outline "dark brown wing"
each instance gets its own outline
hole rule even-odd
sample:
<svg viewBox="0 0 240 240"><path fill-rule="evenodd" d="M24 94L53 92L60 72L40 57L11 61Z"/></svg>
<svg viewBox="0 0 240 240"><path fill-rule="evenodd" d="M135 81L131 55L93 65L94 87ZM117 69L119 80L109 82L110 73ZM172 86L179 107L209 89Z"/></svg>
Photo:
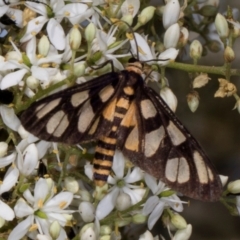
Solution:
<svg viewBox="0 0 240 240"><path fill-rule="evenodd" d="M140 86L136 92L136 97L126 115L130 120L122 122L118 132L118 148L122 150L125 155L136 165L145 171L166 183L170 187L175 190L180 192L189 197L205 201L215 201L219 199L222 191L222 185L219 177L209 159L195 139L191 135L188 131L177 118L158 94L150 88L145 86ZM129 126L124 125L127 121Z"/></svg>

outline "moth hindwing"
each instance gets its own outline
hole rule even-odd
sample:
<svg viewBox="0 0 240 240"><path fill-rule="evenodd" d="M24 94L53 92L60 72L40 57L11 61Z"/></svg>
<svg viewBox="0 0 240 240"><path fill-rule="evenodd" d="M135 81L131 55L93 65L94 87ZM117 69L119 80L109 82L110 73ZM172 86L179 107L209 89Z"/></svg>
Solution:
<svg viewBox="0 0 240 240"><path fill-rule="evenodd" d="M133 64L119 73L111 72L84 83L54 94L38 101L31 105L21 116L22 125L30 132L41 139L48 141L61 142L72 144L91 141L97 142L94 160L94 178L97 185L103 185L106 181L111 169L114 152L117 148L136 165L145 171L164 182L173 189L187 196L204 201L217 201L222 193L222 186L220 179L208 158L198 143L181 123L158 94L144 83L138 68Z"/></svg>

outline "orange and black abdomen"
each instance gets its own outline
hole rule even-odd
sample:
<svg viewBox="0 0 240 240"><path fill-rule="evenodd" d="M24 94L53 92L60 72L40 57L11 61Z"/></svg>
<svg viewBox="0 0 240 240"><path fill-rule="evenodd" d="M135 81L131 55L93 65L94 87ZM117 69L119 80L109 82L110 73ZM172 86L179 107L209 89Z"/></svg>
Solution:
<svg viewBox="0 0 240 240"><path fill-rule="evenodd" d="M117 139L117 131L120 125L122 120L126 114L129 108L134 95L137 79L135 79L135 74L127 73L131 77L127 79L123 79L125 82L126 80L131 81L122 90L118 97L111 100L104 112L103 115L104 118L108 119L108 121L112 121L112 127L110 132L106 135L102 136L98 139L93 163L94 165L94 179L97 186L102 186L106 183L112 167L113 157L116 149ZM126 75L123 75L119 77L126 77Z"/></svg>

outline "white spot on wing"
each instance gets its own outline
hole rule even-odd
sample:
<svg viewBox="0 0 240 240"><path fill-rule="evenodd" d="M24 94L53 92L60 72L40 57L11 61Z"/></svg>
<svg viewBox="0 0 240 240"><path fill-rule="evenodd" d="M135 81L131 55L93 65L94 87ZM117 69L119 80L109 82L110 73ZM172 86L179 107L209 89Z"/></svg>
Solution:
<svg viewBox="0 0 240 240"><path fill-rule="evenodd" d="M88 91L87 89L86 91L78 92L74 94L71 96L71 100L70 100L73 107L76 107L83 103L89 96Z"/></svg>
<svg viewBox="0 0 240 240"><path fill-rule="evenodd" d="M59 123L60 123L62 119L65 114L64 111L61 110L57 112L51 117L46 126L46 129L49 134L52 134L59 125Z"/></svg>
<svg viewBox="0 0 240 240"><path fill-rule="evenodd" d="M188 181L189 181L190 177L190 170L187 160L185 158L181 157L180 159L178 173L178 177L177 179L179 183L184 183Z"/></svg>
<svg viewBox="0 0 240 240"><path fill-rule="evenodd" d="M214 179L213 173L212 172L210 168L208 166L207 168L208 174L210 181L213 181Z"/></svg>
<svg viewBox="0 0 240 240"><path fill-rule="evenodd" d="M209 183L208 182L208 173L206 167L206 166L202 157L199 153L200 152L195 151L193 154L194 161L197 171L197 172L199 179L200 183L205 184Z"/></svg>
<svg viewBox="0 0 240 240"><path fill-rule="evenodd" d="M157 113L156 109L153 104L149 99L144 99L146 100L142 100L140 106L141 104L141 111L144 118L147 119L155 116Z"/></svg>
<svg viewBox="0 0 240 240"><path fill-rule="evenodd" d="M146 134L145 139L145 146L144 153L146 157L149 157L155 154L155 153L159 147L159 146L165 135L165 132L163 126L161 126L161 127L151 132Z"/></svg>
<svg viewBox="0 0 240 240"><path fill-rule="evenodd" d="M48 103L45 103L39 106L38 107L36 110L37 111L36 115L39 119L43 117L57 106L61 100L61 98L56 98L58 99L53 100Z"/></svg>
<svg viewBox="0 0 240 240"><path fill-rule="evenodd" d="M78 130L83 133L84 132L85 132L92 120L94 116L94 113L90 103L89 100L85 103L84 104L82 108L82 111L80 112L80 116L78 120Z"/></svg>
<svg viewBox="0 0 240 240"><path fill-rule="evenodd" d="M176 125L171 121L170 120L168 127L167 125L167 130L172 142L175 146L177 146L184 142L186 139L185 135L180 131L178 127L176 127Z"/></svg>
<svg viewBox="0 0 240 240"><path fill-rule="evenodd" d="M114 88L110 85L108 85L99 92L99 96L102 102L106 102L112 95L114 92Z"/></svg>
<svg viewBox="0 0 240 240"><path fill-rule="evenodd" d="M62 135L65 131L69 125L68 117L66 113L65 115L56 129L53 133L53 136L57 137L61 137Z"/></svg>
<svg viewBox="0 0 240 240"><path fill-rule="evenodd" d="M138 129L136 125L128 136L125 143L125 147L130 150L134 151L138 151L139 147L139 140Z"/></svg>
<svg viewBox="0 0 240 240"><path fill-rule="evenodd" d="M165 175L168 180L172 182L175 182L177 180L178 168L179 159L178 158L174 158L172 159L168 159L165 170Z"/></svg>

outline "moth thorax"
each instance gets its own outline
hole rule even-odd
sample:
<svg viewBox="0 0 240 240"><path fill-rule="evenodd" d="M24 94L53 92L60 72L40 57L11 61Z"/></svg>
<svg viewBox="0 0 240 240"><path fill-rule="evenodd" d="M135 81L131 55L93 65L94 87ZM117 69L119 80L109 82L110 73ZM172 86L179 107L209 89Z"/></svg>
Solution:
<svg viewBox="0 0 240 240"><path fill-rule="evenodd" d="M131 63L128 63L127 67L126 68L127 71L131 71L136 73L140 75L144 74L143 73L143 66L141 62L135 62Z"/></svg>

